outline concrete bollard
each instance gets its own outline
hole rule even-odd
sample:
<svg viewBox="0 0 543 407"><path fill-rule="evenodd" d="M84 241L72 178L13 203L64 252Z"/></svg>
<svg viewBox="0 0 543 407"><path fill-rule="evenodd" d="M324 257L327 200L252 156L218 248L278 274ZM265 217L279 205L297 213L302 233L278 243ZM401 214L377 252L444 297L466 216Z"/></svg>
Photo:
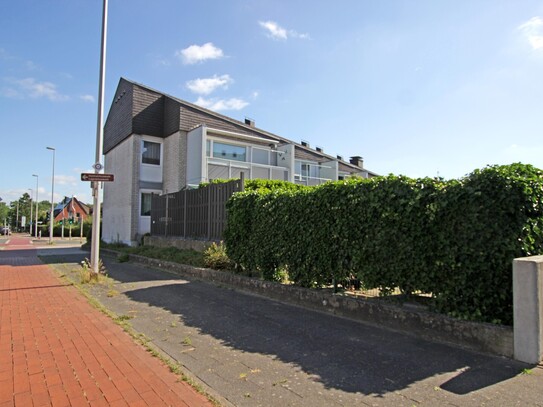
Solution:
<svg viewBox="0 0 543 407"><path fill-rule="evenodd" d="M531 364L536 364L543 360L543 256L534 256L532 257L518 258L513 261L513 299L514 333L514 359Z"/></svg>

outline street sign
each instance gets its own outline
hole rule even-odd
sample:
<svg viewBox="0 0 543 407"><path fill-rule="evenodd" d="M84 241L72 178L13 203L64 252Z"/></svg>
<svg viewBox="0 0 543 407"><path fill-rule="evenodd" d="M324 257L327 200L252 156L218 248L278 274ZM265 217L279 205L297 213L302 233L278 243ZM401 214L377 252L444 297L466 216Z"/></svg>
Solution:
<svg viewBox="0 0 543 407"><path fill-rule="evenodd" d="M113 182L114 180L114 174L106 174L86 173L82 173L81 175L81 179L82 181L103 182Z"/></svg>

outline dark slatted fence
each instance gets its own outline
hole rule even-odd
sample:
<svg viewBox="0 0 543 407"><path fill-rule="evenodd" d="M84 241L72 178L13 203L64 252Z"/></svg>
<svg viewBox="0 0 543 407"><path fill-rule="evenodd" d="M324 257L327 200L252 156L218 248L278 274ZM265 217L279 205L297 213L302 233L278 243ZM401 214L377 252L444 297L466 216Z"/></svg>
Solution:
<svg viewBox="0 0 543 407"><path fill-rule="evenodd" d="M186 189L175 193L162 195L153 195L151 211L151 234L155 236L176 236L194 239L221 240L226 223L226 201L236 192L243 191L243 178L220 184L211 184L205 187L190 190Z"/></svg>

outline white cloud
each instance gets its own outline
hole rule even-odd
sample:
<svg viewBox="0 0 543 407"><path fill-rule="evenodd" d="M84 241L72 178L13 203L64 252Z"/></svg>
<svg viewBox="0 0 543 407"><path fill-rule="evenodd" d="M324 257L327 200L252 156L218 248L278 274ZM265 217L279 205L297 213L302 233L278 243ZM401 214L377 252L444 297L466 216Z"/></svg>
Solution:
<svg viewBox="0 0 543 407"><path fill-rule="evenodd" d="M260 26L266 29L268 33L266 34L270 37L276 39L281 39L286 40L288 36L287 34L287 30L279 26L276 22L270 21L259 21Z"/></svg>
<svg viewBox="0 0 543 407"><path fill-rule="evenodd" d="M518 27L534 51L535 50L543 49L543 20L540 16L536 16L525 22Z"/></svg>
<svg viewBox="0 0 543 407"><path fill-rule="evenodd" d="M236 98L226 99L206 99L199 97L195 103L200 106L208 109L216 111L229 110L240 110L247 106L249 103L241 99Z"/></svg>
<svg viewBox="0 0 543 407"><path fill-rule="evenodd" d="M258 91L254 91L251 96L253 99L254 100L258 98L259 97L259 93Z"/></svg>
<svg viewBox="0 0 543 407"><path fill-rule="evenodd" d="M65 185L76 186L78 185L78 181L76 177L69 175L55 175L55 185Z"/></svg>
<svg viewBox="0 0 543 407"><path fill-rule="evenodd" d="M41 82L37 81L33 78L26 78L24 79L6 79L6 81L14 87L7 88L2 91L2 94L7 97L14 98L25 98L27 97L36 99L39 98L45 98L55 102L68 100L69 97L58 92L56 85L50 82Z"/></svg>
<svg viewBox="0 0 543 407"><path fill-rule="evenodd" d="M223 51L219 48L213 45L214 44L210 42L201 46L197 45L192 45L182 50L176 51L175 55L180 58L181 58L184 64L193 64L207 60L212 59L218 59L224 57Z"/></svg>
<svg viewBox="0 0 543 407"><path fill-rule="evenodd" d="M281 40L285 40L289 38L310 39L309 34L305 33L299 33L294 30L288 30L282 27L277 23L273 21L259 21L259 25L264 28L267 32L267 36L271 38Z"/></svg>
<svg viewBox="0 0 543 407"><path fill-rule="evenodd" d="M94 96L86 94L87 95L81 95L80 98L82 101L87 102L93 103L95 100Z"/></svg>
<svg viewBox="0 0 543 407"><path fill-rule="evenodd" d="M187 82L186 85L188 89L194 93L203 95L207 95L213 92L218 88L227 89L229 84L233 83L233 79L227 74L220 76L215 75L210 78L200 78L193 80Z"/></svg>

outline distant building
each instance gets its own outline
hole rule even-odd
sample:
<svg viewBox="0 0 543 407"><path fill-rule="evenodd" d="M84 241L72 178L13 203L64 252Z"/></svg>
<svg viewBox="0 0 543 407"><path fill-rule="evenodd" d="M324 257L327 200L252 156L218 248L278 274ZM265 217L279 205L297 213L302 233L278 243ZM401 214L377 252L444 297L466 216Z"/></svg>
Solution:
<svg viewBox="0 0 543 407"><path fill-rule="evenodd" d="M102 238L107 242L117 241L129 244L137 242L142 235L150 231L150 204L152 194L162 194L196 186L202 182L218 179L238 178L243 171L246 179L271 179L284 180L306 185L318 185L325 182L339 180L354 175L368 178L377 175L364 168L362 158L354 155L348 162L340 156L326 155L321 147L311 148L308 142L297 143L255 127L255 122L249 118L242 122L133 82L121 78L106 120L104 131L105 172L114 174L116 181L104 183L103 217Z"/></svg>
<svg viewBox="0 0 543 407"><path fill-rule="evenodd" d="M67 220L72 219L76 223L84 222L87 217L92 213L89 206L81 202L75 197L66 197L54 208L54 221L58 222L62 220Z"/></svg>

